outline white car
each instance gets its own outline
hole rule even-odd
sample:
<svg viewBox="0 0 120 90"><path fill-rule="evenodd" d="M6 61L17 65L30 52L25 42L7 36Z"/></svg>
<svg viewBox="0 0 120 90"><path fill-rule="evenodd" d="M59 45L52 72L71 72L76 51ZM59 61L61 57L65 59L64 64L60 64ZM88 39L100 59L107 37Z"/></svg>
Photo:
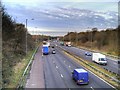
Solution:
<svg viewBox="0 0 120 90"><path fill-rule="evenodd" d="M57 52L54 50L52 50L52 54L55 54Z"/></svg>

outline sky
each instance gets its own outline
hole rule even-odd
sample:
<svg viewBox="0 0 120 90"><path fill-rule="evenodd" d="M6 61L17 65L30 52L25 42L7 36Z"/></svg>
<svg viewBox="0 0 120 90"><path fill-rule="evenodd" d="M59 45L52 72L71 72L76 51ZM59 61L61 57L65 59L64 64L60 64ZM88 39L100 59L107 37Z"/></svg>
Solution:
<svg viewBox="0 0 120 90"><path fill-rule="evenodd" d="M114 20L112 19L117 17L118 9L118 0L77 0L58 0L60 1L52 0L2 0L2 4L5 6L6 10L6 11L16 22L25 24L26 20L27 19L28 19L27 26L28 31L32 33L33 34L40 34L59 35L63 35L71 31L78 31L78 32L87 30L85 29L88 28L92 28L96 25L97 26L99 26L99 23L104 28L108 28L104 26L102 20L106 22L106 26L109 25L114 25L113 28L116 24L113 23L117 21L117 19ZM89 22L85 22L88 20L82 20L82 17L85 18L84 16L88 17L91 15ZM92 21L90 21L94 18L96 23ZM90 23L93 22L94 24L94 25ZM86 24L81 24L82 22ZM98 20L95 19L96 18L98 18ZM111 22L112 23L107 23L109 22ZM116 16L116 17L113 16L117 15ZM86 28L84 27L87 26ZM90 15L89 14L90 12ZM103 19L104 18L106 19ZM85 28L82 28L83 27Z"/></svg>

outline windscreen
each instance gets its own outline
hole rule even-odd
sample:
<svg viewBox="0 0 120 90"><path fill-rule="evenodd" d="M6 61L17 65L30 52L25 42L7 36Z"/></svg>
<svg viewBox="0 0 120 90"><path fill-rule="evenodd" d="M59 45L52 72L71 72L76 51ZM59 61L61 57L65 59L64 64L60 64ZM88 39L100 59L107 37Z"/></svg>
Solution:
<svg viewBox="0 0 120 90"><path fill-rule="evenodd" d="M100 58L100 61L106 61L106 58Z"/></svg>

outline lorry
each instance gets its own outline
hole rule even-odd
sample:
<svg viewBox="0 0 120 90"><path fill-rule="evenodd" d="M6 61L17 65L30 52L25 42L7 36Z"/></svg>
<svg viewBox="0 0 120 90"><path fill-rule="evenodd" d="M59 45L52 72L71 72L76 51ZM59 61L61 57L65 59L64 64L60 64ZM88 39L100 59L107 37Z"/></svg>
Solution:
<svg viewBox="0 0 120 90"><path fill-rule="evenodd" d="M43 45L48 45L46 46L50 47L50 42L48 41L43 41Z"/></svg>
<svg viewBox="0 0 120 90"><path fill-rule="evenodd" d="M98 64L107 65L107 63L106 56L100 53L93 53L92 57L92 61L98 63Z"/></svg>
<svg viewBox="0 0 120 90"><path fill-rule="evenodd" d="M79 68L78 69L74 69L73 73L72 71L72 76L73 80L75 80L77 85L82 84L88 84L89 82L89 77L88 73L85 69Z"/></svg>
<svg viewBox="0 0 120 90"><path fill-rule="evenodd" d="M43 45L42 50L43 55L45 55L49 54L49 46L47 45Z"/></svg>
<svg viewBox="0 0 120 90"><path fill-rule="evenodd" d="M48 47L50 47L50 42L47 42Z"/></svg>
<svg viewBox="0 0 120 90"><path fill-rule="evenodd" d="M66 46L71 47L71 42L66 42Z"/></svg>

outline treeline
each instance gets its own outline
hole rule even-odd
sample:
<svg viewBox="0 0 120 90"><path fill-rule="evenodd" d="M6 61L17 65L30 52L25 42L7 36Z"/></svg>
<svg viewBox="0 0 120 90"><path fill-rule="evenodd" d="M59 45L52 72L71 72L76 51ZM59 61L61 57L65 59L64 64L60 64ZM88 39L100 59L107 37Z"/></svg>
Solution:
<svg viewBox="0 0 120 90"><path fill-rule="evenodd" d="M2 79L3 85L2 83L3 88L4 88L11 83L10 79L12 75L13 71L12 69L14 65L15 66L18 62L21 62L22 58L25 57L26 53L25 50L26 52L26 29L24 25L23 24L19 24L14 21L10 15L8 15L3 6L2 9L2 77L3 81ZM35 47L35 45L31 35L29 34L27 34L27 42L28 46L27 48L28 52L34 49Z"/></svg>
<svg viewBox="0 0 120 90"><path fill-rule="evenodd" d="M73 42L74 45L81 46L87 48L89 48L102 51L107 53L110 54L118 55L119 54L120 56L119 50L120 50L119 46L120 42L119 37L119 29L120 27L119 27L115 29L109 29L98 31L98 29L97 28L93 28L91 31L89 30L85 32L79 32L81 33L74 32L70 32L61 39L65 41L69 41Z"/></svg>

